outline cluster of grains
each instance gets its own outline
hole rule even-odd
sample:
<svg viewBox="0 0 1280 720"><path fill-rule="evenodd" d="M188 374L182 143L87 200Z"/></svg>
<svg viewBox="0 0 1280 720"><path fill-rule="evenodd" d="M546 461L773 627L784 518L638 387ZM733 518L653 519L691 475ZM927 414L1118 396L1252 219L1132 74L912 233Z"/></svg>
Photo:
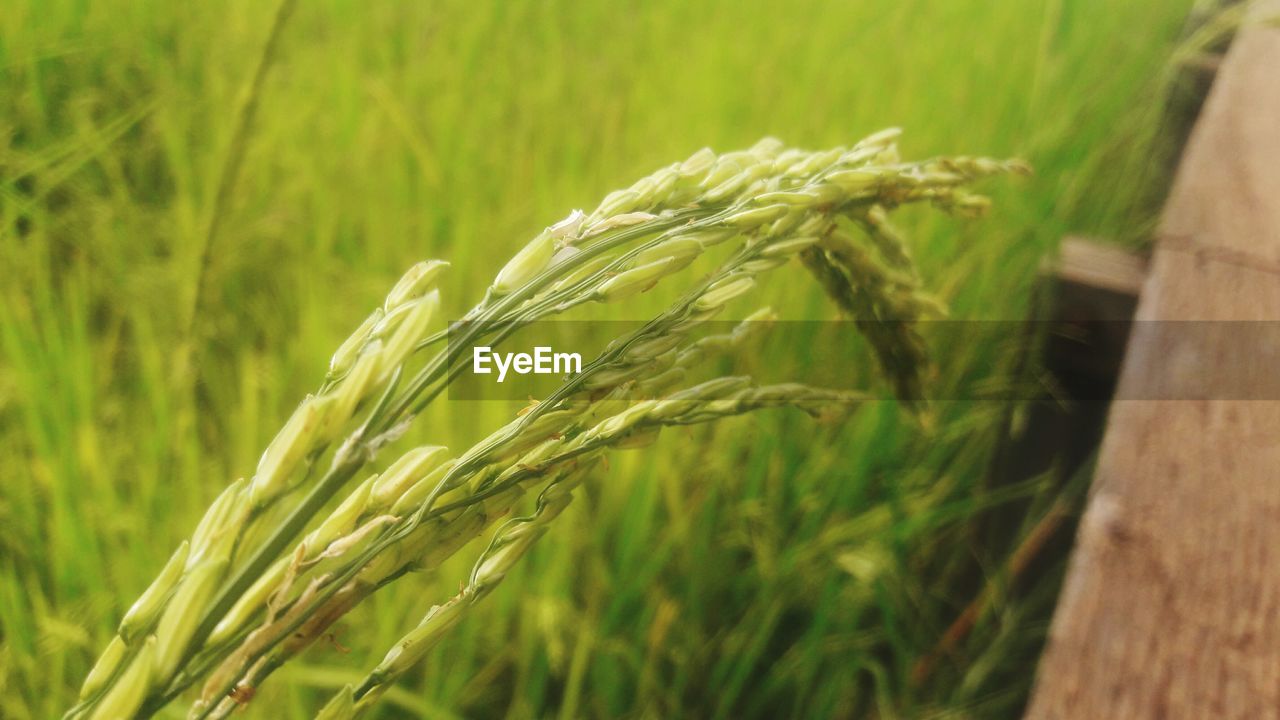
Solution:
<svg viewBox="0 0 1280 720"><path fill-rule="evenodd" d="M501 269L482 300L459 320L448 347L440 347L438 280L447 263L432 260L413 267L334 355L320 390L305 399L266 449L252 477L229 485L125 618L86 680L69 718L149 717L196 683L204 682L192 718L227 718L271 674L372 593L410 570L434 568L516 509L523 497L537 493L533 513L499 525L460 594L433 607L360 684L345 688L321 711L324 718L357 718L508 573L568 504L606 451L649 446L664 426L703 423L764 408L795 407L815 415L850 409L865 396L794 384L756 386L749 377L723 377L684 387L690 375L716 353L729 352L767 325L772 312L762 309L725 335L698 334L704 323L756 287L762 276L797 257L870 344L899 397L910 404L921 398L926 352L913 323L942 309L922 291L908 247L887 216L902 203L926 202L952 213L980 214L989 202L967 190L974 181L995 174L1026 171L1019 163L965 156L904 163L891 129L851 146L810 153L767 138L748 150L718 155L706 149L609 195L591 213L578 211L537 235ZM615 303L652 289L719 246L728 254L715 269L690 281L669 306L640 328L615 340L577 375L485 439L457 454L437 445L409 449L380 473L359 482L326 514L330 502L446 388L464 359L458 349L480 341L494 346L522 326L588 303Z"/></svg>

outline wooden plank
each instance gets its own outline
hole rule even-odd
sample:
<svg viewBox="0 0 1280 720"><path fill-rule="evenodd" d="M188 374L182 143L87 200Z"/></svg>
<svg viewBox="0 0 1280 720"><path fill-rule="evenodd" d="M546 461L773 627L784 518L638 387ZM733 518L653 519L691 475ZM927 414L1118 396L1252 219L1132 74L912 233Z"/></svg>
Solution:
<svg viewBox="0 0 1280 720"><path fill-rule="evenodd" d="M1280 30L1253 26L1242 31L1226 58L1185 155L1168 204L1125 361L1117 400L1112 407L1090 502L1082 523L1028 713L1029 718L1280 718L1280 400L1164 400L1127 400L1198 377L1207 388L1254 370L1256 359L1227 351L1208 334L1159 320L1280 321ZM1279 0L1257 5L1253 15L1280 12Z"/></svg>
<svg viewBox="0 0 1280 720"><path fill-rule="evenodd" d="M1245 26L1235 40L1213 86L1186 149L1159 230L1163 244L1195 249L1205 254L1243 261L1259 261L1271 267L1280 267L1280 202L1276 202L1280 187L1280 27L1262 25L1262 20L1280 15L1280 1L1270 0L1256 5L1251 14L1254 24Z"/></svg>
<svg viewBox="0 0 1280 720"><path fill-rule="evenodd" d="M1070 236L1063 241L1059 256L1047 279L1051 281L1054 298L1051 318L1052 324L1045 348L1047 369L1060 379L1068 382L1067 393L1073 400L1095 402L1109 399L1116 384L1139 294L1147 273L1147 259L1130 251ZM1069 380L1080 374L1109 389L1105 394L1085 387L1083 394L1072 393ZM1105 408L1090 408L1090 415Z"/></svg>
<svg viewBox="0 0 1280 720"><path fill-rule="evenodd" d="M1063 240L1054 272L1058 282L1074 286L1093 287L1123 296L1137 297L1147 273L1147 264L1144 258L1123 249L1078 237L1068 237ZM1116 315L1108 313L1107 319L1127 319L1130 314Z"/></svg>

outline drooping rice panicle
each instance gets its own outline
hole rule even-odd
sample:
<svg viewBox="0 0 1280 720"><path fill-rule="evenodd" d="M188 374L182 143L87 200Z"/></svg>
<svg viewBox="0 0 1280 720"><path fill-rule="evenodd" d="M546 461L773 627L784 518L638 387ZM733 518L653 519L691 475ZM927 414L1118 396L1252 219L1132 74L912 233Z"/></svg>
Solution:
<svg viewBox="0 0 1280 720"><path fill-rule="evenodd" d="M793 257L799 257L869 342L896 392L909 404L922 398L926 351L913 323L934 308L922 291L906 242L889 220L893 208L922 201L959 214L978 214L988 202L966 188L988 175L1025 170L1019 163L966 157L903 162L892 129L847 147L809 153L768 138L747 150L718 155L706 148L609 195L591 212L576 211L530 240L498 273L482 299L446 332L438 329L442 261L427 261L410 269L379 306L335 352L320 388L302 402L264 453L253 475L228 487L133 608L83 686L81 701L67 717L150 716L196 682L205 683L195 717L221 716L234 708L233 689L250 689L368 595L411 569L438 565L538 488L543 500L530 522L543 529L571 494L567 476L605 448L645 444L663 425L705 422L763 407L794 405L807 410L854 402L862 396L788 384L753 389L745 379L720 378L672 393L707 354L734 344L736 335L695 337L702 325ZM324 508L458 376L466 360L460 349L482 342L493 345L534 322L591 303L617 303L672 282L669 278L718 247L729 253L715 270L691 281L666 309L610 347L528 412L455 457L437 446L411 449L379 475L365 478L330 512ZM335 698L326 713L368 706L369 686ZM503 558L520 556L531 542L509 539ZM494 564L467 587L492 587ZM527 539L542 533L517 524L503 530Z"/></svg>

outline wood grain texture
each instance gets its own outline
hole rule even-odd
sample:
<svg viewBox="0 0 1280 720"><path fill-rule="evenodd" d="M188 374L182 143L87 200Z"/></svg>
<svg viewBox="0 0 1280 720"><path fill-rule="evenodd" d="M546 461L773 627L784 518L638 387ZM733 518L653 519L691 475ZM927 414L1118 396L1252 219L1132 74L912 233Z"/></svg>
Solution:
<svg viewBox="0 0 1280 720"><path fill-rule="evenodd" d="M1280 222L1280 118L1280 28L1263 24L1280 16L1280 0L1256 3L1250 14L1251 20L1238 34L1218 74L1186 148L1159 231L1165 245L1194 248L1206 254L1245 261L1257 260L1271 267L1280 267L1280 241L1276 240Z"/></svg>
<svg viewBox="0 0 1280 720"><path fill-rule="evenodd" d="M1091 495L1027 715L1033 719L1280 718L1280 400L1123 400L1113 403ZM1119 397L1143 397L1143 389L1199 378L1206 384L1252 371L1252 359L1231 354L1204 335L1151 320L1280 320L1280 29L1253 27L1243 31L1228 54L1179 169L1145 285L1120 382ZM1280 1L1257 6L1254 13L1280 12Z"/></svg>
<svg viewBox="0 0 1280 720"><path fill-rule="evenodd" d="M1127 250L1078 237L1068 237L1062 241L1059 256L1053 270L1058 282L1087 287L1093 287L1121 295L1137 297L1147 274L1147 263L1145 258ZM1130 315L1107 316L1126 320Z"/></svg>

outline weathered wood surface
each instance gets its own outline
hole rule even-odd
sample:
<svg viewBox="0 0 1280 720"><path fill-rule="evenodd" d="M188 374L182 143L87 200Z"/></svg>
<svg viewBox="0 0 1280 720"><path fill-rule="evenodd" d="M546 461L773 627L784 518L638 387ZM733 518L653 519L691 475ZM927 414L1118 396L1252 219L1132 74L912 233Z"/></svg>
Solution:
<svg viewBox="0 0 1280 720"><path fill-rule="evenodd" d="M1079 237L1068 237L1063 240L1057 261L1052 270L1058 283L1102 290L1124 296L1138 296L1147 273L1147 263L1145 259L1129 251ZM1123 309L1118 309L1114 312L1105 312L1102 319L1127 319L1132 316Z"/></svg>
<svg viewBox="0 0 1280 720"><path fill-rule="evenodd" d="M1068 397L1081 401L1100 401L1110 397L1118 377L1138 299L1147 273L1147 259L1139 254L1075 237L1063 239L1059 255L1046 278L1054 292L1050 334L1044 347L1046 367L1061 384ZM1100 437L1100 420L1088 429L1091 436ZM1091 416L1106 408L1091 408L1080 417ZM1078 383L1088 380L1092 388L1077 387ZM1090 457L1096 445L1089 448Z"/></svg>
<svg viewBox="0 0 1280 720"><path fill-rule="evenodd" d="M1250 362L1205 339L1209 336L1146 320L1280 320L1280 28L1253 26L1242 29L1224 62L1185 153L1165 213L1126 356L1117 400L1112 407L1089 505L1082 523L1028 713L1030 719L1280 718L1280 400L1132 400L1148 389L1198 377L1206 386L1249 370ZM1253 17L1280 13L1280 0L1256 6Z"/></svg>

